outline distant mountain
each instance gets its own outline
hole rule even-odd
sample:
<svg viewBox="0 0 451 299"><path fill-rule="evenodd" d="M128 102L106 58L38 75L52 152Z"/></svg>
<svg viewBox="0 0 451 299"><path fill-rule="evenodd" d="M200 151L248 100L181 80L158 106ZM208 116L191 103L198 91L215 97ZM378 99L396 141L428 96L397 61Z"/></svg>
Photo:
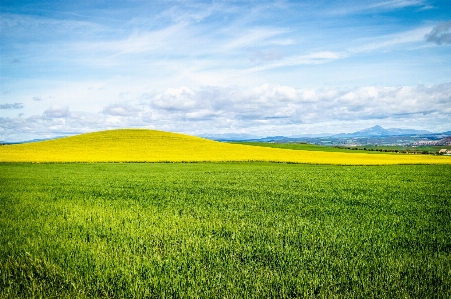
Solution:
<svg viewBox="0 0 451 299"><path fill-rule="evenodd" d="M420 137L432 138L437 140L451 135L451 131L435 133L425 130L405 129L393 128L385 129L378 125L351 133L346 133L334 134L330 133L312 134L300 134L285 136L270 136L264 137L256 135L243 133L231 133L207 134L197 135L200 137L212 140L221 141L238 141L261 142L282 142L280 143L301 142L312 143L319 142L323 139L336 139L362 137L363 138L367 137L370 138L401 136ZM56 139L81 134L83 134L78 132L71 132L66 134L49 138L45 138L13 142L15 141L0 141L0 144L6 144L29 143Z"/></svg>
<svg viewBox="0 0 451 299"><path fill-rule="evenodd" d="M404 129L395 128L385 129L377 124L376 126L351 133L345 133L337 134L330 137L340 138L345 137L384 137L391 136L412 135L419 135L432 134L431 132L426 130Z"/></svg>
<svg viewBox="0 0 451 299"><path fill-rule="evenodd" d="M351 133L329 134L325 133L321 134L309 134L286 137L288 136L275 136L261 137L248 134L222 134L202 135L201 137L213 140L222 141L244 141L267 142L309 142L309 139L316 138L343 138L366 137L380 137L403 136L436 135L444 135L448 136L451 135L451 131L440 133L432 133L429 131L423 130L392 128L386 129L378 125Z"/></svg>
<svg viewBox="0 0 451 299"><path fill-rule="evenodd" d="M6 141L0 141L1 144L5 144L6 145L11 144L15 144L30 143L43 141L50 140L52 140L67 137L67 135L60 135L62 136L57 136L49 138L32 139L23 141L12 142ZM71 134L74 135L76 134Z"/></svg>
<svg viewBox="0 0 451 299"><path fill-rule="evenodd" d="M296 135L286 136L270 136L264 137L248 134L239 134L227 133L225 134L208 134L198 135L200 137L212 140L221 141L237 141L260 142L307 142L310 138L315 138L329 137L333 135L331 133L309 134Z"/></svg>

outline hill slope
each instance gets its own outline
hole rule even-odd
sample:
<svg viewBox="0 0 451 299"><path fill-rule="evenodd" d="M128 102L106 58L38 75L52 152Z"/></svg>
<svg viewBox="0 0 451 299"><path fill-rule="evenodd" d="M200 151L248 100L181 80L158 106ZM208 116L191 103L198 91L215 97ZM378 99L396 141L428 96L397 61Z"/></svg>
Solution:
<svg viewBox="0 0 451 299"><path fill-rule="evenodd" d="M176 162L227 161L265 161L322 164L366 165L389 164L451 164L451 159L445 157L418 155L371 155L363 153L337 153L269 148L223 143L186 135L143 129L120 129L84 134L53 140L32 143L0 146L0 162Z"/></svg>

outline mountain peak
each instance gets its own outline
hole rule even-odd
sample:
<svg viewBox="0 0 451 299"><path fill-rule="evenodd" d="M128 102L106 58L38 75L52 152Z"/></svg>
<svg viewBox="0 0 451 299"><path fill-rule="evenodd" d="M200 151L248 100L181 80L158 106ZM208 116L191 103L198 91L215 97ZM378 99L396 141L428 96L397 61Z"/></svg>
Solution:
<svg viewBox="0 0 451 299"><path fill-rule="evenodd" d="M425 130L405 129L393 128L385 129L379 125L375 125L375 126L351 133L346 133L335 135L337 137L381 137L392 136L407 135L426 134L430 134L430 132Z"/></svg>
<svg viewBox="0 0 451 299"><path fill-rule="evenodd" d="M389 130L385 129L382 127L378 125L365 129L352 133L354 134L358 134L375 135L381 135L389 133Z"/></svg>

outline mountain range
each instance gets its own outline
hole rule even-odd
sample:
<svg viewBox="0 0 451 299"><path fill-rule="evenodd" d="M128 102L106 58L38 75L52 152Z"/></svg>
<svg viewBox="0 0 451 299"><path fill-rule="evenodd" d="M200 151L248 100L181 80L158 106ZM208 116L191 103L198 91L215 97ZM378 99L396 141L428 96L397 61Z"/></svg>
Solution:
<svg viewBox="0 0 451 299"><path fill-rule="evenodd" d="M221 141L255 141L260 142L283 141L293 141L306 140L310 138L332 138L336 139L347 138L374 138L381 137L379 138L399 136L419 137L424 136L451 136L451 131L435 133L425 130L390 128L386 129L378 125L351 133L345 133L333 134L329 133L317 134L308 134L293 136L274 136L262 137L245 134L224 134L204 135L200 137Z"/></svg>
<svg viewBox="0 0 451 299"><path fill-rule="evenodd" d="M428 137L434 139L438 139L451 136L451 131L448 131L439 133L435 133L425 130L408 129L392 128L386 129L378 125L351 133L344 133L334 134L330 133L314 134L305 134L293 136L271 136L263 137L250 134L242 133L209 134L199 135L199 137L219 141L243 141L266 142L305 142L309 143L315 140L326 138L334 139L355 138L385 138L398 136L417 137ZM36 139L18 142L9 142L5 141L0 143L7 144L24 143L41 141L53 139L56 139L67 136L78 135L73 133L72 134L64 135L51 138Z"/></svg>

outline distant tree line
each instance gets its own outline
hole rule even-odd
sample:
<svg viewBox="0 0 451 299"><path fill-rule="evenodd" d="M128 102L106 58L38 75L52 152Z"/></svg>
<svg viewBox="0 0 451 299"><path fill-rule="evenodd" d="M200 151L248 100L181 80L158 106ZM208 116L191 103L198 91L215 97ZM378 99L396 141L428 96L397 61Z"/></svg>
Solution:
<svg viewBox="0 0 451 299"><path fill-rule="evenodd" d="M430 152L426 150L402 149L404 150L394 149L390 149L374 148L370 148L362 147L364 148L355 147L351 147L335 146L335 148L343 149L356 150L373 151L386 152L399 153L418 154L438 154L438 152Z"/></svg>

